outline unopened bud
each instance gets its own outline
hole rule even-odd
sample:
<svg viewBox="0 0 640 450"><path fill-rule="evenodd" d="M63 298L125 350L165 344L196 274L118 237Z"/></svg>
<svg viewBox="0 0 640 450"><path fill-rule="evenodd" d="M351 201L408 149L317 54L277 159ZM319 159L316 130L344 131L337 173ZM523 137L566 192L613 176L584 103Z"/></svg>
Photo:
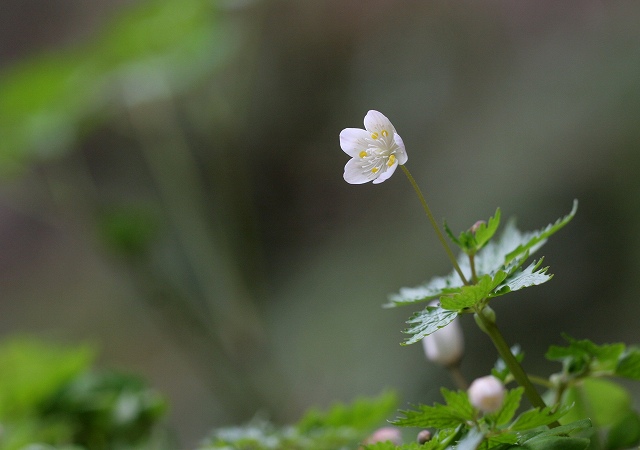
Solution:
<svg viewBox="0 0 640 450"><path fill-rule="evenodd" d="M459 363L463 355L464 349L464 338L462 330L457 318L446 326L423 338L422 342L427 359L445 367L450 367ZM438 302L432 302L429 306L435 306Z"/></svg>
<svg viewBox="0 0 640 450"><path fill-rule="evenodd" d="M474 380L468 390L468 396L471 403L475 408L485 413L492 413L498 411L502 406L505 396L506 390L502 382L494 376L490 375Z"/></svg>
<svg viewBox="0 0 640 450"><path fill-rule="evenodd" d="M401 434L399 429L391 427L383 427L378 429L369 437L365 440L364 444L372 444L382 442L390 442L398 446L402 445L402 439Z"/></svg>
<svg viewBox="0 0 640 450"><path fill-rule="evenodd" d="M417 436L417 442L421 445L422 445L431 440L432 436L430 431L425 429L425 430L420 431Z"/></svg>
<svg viewBox="0 0 640 450"><path fill-rule="evenodd" d="M479 220L472 225L469 230L470 231L475 234L475 233L480 226L481 225L487 223L483 220Z"/></svg>

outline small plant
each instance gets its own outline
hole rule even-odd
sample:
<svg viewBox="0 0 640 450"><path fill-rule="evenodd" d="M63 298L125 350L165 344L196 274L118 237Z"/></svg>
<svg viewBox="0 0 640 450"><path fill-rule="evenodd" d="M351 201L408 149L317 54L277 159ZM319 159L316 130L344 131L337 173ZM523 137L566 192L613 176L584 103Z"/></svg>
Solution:
<svg viewBox="0 0 640 450"><path fill-rule="evenodd" d="M417 183L405 165L408 160L405 144L387 117L376 111L369 111L364 120L364 129L346 128L340 134L341 149L352 158L345 165L344 178L349 184L383 183L400 167L410 182L453 267L448 275L435 277L421 286L401 289L390 297L385 308L426 305L409 317L404 346L422 341L427 359L448 368L459 388L456 392L442 387L443 404L421 405L400 412L400 416L384 427L381 419L389 401L360 401L349 407L341 405L325 414L312 413L296 425L281 430L261 421L244 427L219 430L200 450L221 449L254 450L276 449L293 450L330 450L358 448L362 450L494 450L520 449L613 450L637 446L640 441L640 415L633 409L629 392L609 379L616 377L640 380L640 350L620 343L599 345L587 340L577 340L565 335L566 346L551 346L545 356L562 364L560 371L545 378L529 376L521 365L524 354L506 342L498 327L497 315L490 305L493 299L550 281L552 277L542 259L530 259L550 237L567 225L577 213L577 200L567 215L537 231L521 232L511 220L496 238L501 221L500 208L487 221L478 221L468 229L456 234L445 224L442 233ZM464 341L458 319L471 314L478 326L493 341L498 357L492 372L468 385L459 367L463 355ZM450 248L445 235L460 249L458 258ZM416 429L412 434L401 430L412 427ZM546 391L540 394L534 383Z"/></svg>

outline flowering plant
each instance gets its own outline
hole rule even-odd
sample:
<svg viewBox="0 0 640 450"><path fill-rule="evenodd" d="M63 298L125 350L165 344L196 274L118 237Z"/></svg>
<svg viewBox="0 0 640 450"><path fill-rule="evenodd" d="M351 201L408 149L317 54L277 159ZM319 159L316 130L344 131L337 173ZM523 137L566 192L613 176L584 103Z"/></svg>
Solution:
<svg viewBox="0 0 640 450"><path fill-rule="evenodd" d="M526 288L543 284L552 278L541 258L529 262L531 256L543 246L551 236L568 224L577 212L577 200L568 215L537 231L522 233L510 221L499 238L494 239L502 218L500 209L487 221L479 221L467 230L455 235L445 222L444 231L460 251L460 257L455 256L443 235L416 181L404 165L407 159L404 143L389 120L378 111L369 111L365 118L365 130L345 129L340 135L341 148L352 158L346 165L344 178L348 183L381 182L387 180L400 163L454 268L449 275L436 277L417 287L400 289L385 306L394 307L430 302L427 306L413 314L408 320L406 345L422 341L427 358L449 369L461 391L442 390L446 405L420 406L418 410L406 411L392 423L399 426L429 428L429 440L421 442L421 449L514 449L518 448L621 449L640 444L640 416L631 407L628 392L605 378L622 377L640 380L640 350L620 344L597 345L587 340L575 340L567 336L568 347L550 347L545 357L563 362L562 371L545 379L529 376L522 367L522 354L512 350L499 330L495 311L489 305L492 299ZM463 346L458 318L471 313L480 329L493 341L499 358L493 373L474 381L469 388L459 369ZM619 398L612 415L597 410L602 398ZM524 395L532 408L515 417ZM545 395L540 394L534 383L546 389ZM506 389L511 382L517 383L520 387ZM406 448L401 446L383 448Z"/></svg>
<svg viewBox="0 0 640 450"><path fill-rule="evenodd" d="M445 404L423 405L401 411L399 417L375 431L381 420L392 412L395 397L388 393L375 400L358 400L351 406L337 405L325 413L312 411L294 426L281 430L261 421L243 428L220 430L201 450L224 449L261 450L265 449L312 450L353 449L356 444L359 450L511 450L524 449L613 450L634 447L640 443L640 415L633 409L629 392L610 379L616 377L640 380L640 349L619 343L601 345L564 336L567 346L551 346L545 356L562 364L560 371L545 378L528 375L522 366L523 353L508 344L498 328L497 314L490 306L492 299L545 283L553 277L542 264L543 258L530 259L550 237L570 223L577 211L577 200L567 215L534 232L522 232L510 221L496 239L501 220L500 208L486 221L480 221L457 235L444 223L444 234L433 215L418 184L405 165L408 160L404 142L386 116L373 110L365 114L364 129L346 128L340 134L340 147L351 158L346 164L343 177L349 184L380 183L389 179L399 166L413 187L428 218L454 269L448 275L435 277L420 286L402 289L389 297L386 308L427 304L409 317L404 346L422 341L427 359L448 369L459 390L440 389ZM460 369L464 343L459 321L471 314L480 329L490 338L497 351L497 360L491 373L468 384ZM401 429L417 428L410 442L404 441ZM459 249L459 257L450 249L445 234Z"/></svg>

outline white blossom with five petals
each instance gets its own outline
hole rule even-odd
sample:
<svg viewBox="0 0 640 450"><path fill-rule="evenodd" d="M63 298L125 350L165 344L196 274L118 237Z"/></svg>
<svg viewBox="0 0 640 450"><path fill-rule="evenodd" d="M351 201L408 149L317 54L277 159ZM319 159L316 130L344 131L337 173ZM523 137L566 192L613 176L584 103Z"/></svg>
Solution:
<svg viewBox="0 0 640 450"><path fill-rule="evenodd" d="M361 184L371 181L375 184L381 183L391 177L398 165L404 165L408 159L403 141L387 117L375 110L369 110L364 119L365 129L347 128L340 133L340 145L343 151L352 158L345 166L344 173L344 180L351 184Z"/></svg>

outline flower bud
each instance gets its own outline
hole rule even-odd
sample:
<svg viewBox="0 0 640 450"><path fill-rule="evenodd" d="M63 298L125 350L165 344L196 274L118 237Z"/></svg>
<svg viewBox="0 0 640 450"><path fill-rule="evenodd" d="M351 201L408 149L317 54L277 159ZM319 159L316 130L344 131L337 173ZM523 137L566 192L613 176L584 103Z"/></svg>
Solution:
<svg viewBox="0 0 640 450"><path fill-rule="evenodd" d="M486 222L483 220L479 220L473 224L470 228L469 231L470 231L475 234L475 233L482 224L485 224L486 226Z"/></svg>
<svg viewBox="0 0 640 450"><path fill-rule="evenodd" d="M474 380L468 390L468 396L471 403L475 408L485 413L492 413L498 411L502 406L505 396L506 390L502 382L494 376L490 375Z"/></svg>
<svg viewBox="0 0 640 450"><path fill-rule="evenodd" d="M383 427L376 430L371 436L366 439L365 444L373 444L381 442L386 442L388 441L398 446L402 445L402 439L401 434L399 429L391 427Z"/></svg>
<svg viewBox="0 0 640 450"><path fill-rule="evenodd" d="M424 445L427 442L431 440L432 436L430 431L425 429L420 431L417 436L417 441L420 445Z"/></svg>
<svg viewBox="0 0 640 450"><path fill-rule="evenodd" d="M457 365L460 361L463 355L464 349L464 339L462 329L457 319L455 319L446 326L423 338L422 342L427 359L445 367L449 367ZM429 306L436 306L438 302L431 302Z"/></svg>

